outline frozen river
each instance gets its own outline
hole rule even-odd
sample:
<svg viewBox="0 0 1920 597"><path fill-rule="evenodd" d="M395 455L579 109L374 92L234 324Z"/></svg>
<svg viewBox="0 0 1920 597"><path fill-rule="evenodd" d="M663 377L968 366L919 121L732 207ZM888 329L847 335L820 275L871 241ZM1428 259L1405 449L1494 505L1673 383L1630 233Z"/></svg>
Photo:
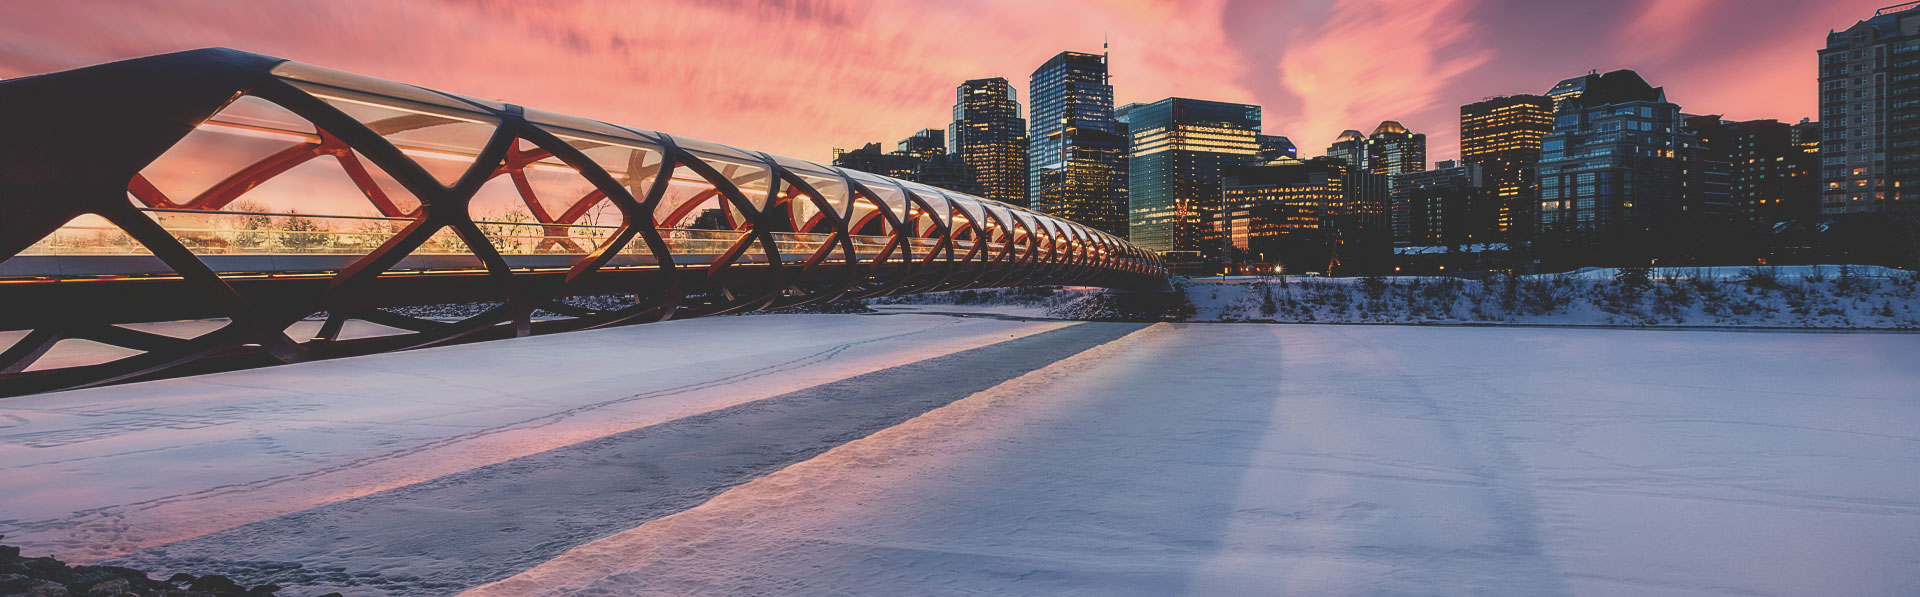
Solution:
<svg viewBox="0 0 1920 597"><path fill-rule="evenodd" d="M1915 594L1920 582L1920 335L1240 324L1097 324L898 313L711 318L279 367L0 401L0 533L30 553L308 585L282 594L343 590L350 594L1186 594L1470 593L1532 595Z"/></svg>

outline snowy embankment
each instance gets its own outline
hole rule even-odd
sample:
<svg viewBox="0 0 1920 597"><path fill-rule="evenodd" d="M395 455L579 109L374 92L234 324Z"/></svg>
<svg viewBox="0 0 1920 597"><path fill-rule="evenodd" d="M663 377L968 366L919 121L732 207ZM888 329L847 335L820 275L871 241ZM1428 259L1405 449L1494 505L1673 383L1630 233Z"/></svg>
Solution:
<svg viewBox="0 0 1920 597"><path fill-rule="evenodd" d="M1584 325L1650 327L1737 327L1827 329L1920 329L1920 274L1880 267L1800 266L1772 268L1654 268L1641 277L1595 267L1570 273L1470 280L1450 277L1387 277L1361 278L1273 277L1197 278L1176 280L1175 288L1183 294L1150 318L1171 321L1218 322ZM1054 289L1032 288L934 293L874 301L876 305L914 305L917 310L938 311L949 305L1019 316L1076 319L1127 319L1114 308L1115 300L1136 295L1084 288Z"/></svg>

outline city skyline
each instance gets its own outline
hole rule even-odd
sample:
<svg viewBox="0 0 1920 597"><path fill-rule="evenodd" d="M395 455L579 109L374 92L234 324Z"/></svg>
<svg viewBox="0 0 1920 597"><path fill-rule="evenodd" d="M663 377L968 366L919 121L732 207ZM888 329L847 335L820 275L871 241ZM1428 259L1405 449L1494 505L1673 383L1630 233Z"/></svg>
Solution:
<svg viewBox="0 0 1920 597"><path fill-rule="evenodd" d="M1553 81L1590 70L1632 69L1667 84L1673 100L1691 112L1790 122L1816 115L1818 96L1803 84L1816 73L1817 57L1805 41L1851 24L1885 3L1694 0L1545 8L1507 0L1406 3L1369 0L1338 3L1167 2L1108 5L1092 11L1075 3L978 3L956 6L806 2L767 3L752 11L673 2L632 5L592 2L559 3L252 5L240 8L209 2L172 4L162 9L111 2L56 7L0 6L0 77L14 77L212 44L286 56L455 91L669 130L712 141L748 144L823 162L829 149L944 124L954 83L1003 75L1025 96L1023 74L1060 50L1098 51L1103 31L1111 41L1116 104L1180 96L1259 104L1266 111L1266 133L1285 135L1307 148L1324 146L1340 131L1394 119L1430 136L1429 161L1457 157L1457 106L1497 95L1544 92ZM916 32L935 22L979 33L967 36L923 36ZM79 22L121 23L109 36L71 30ZM1395 52L1351 52L1381 39L1391 31ZM765 32L755 37L711 35L728 28ZM1712 18L1724 10L1739 10L1741 19ZM535 39L523 44L494 44L492 39ZM334 25L294 28L275 26L290 22Z"/></svg>

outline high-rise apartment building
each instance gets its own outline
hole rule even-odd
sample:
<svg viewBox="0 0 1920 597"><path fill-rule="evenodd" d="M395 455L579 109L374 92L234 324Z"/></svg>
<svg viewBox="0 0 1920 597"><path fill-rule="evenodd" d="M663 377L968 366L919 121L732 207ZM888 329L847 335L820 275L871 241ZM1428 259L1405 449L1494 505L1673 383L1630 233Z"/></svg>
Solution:
<svg viewBox="0 0 1920 597"><path fill-rule="evenodd" d="M1525 227L1531 223L1534 203L1533 169L1541 158L1542 139L1553 131L1553 101L1548 96L1522 94L1492 98L1461 106L1461 163L1479 165L1489 191L1488 198L1496 204L1491 211L1480 211L1495 219L1490 225L1500 237L1494 242L1508 242L1524 237Z"/></svg>
<svg viewBox="0 0 1920 597"><path fill-rule="evenodd" d="M1104 55L1065 51L1046 61L1032 75L1030 90L1032 102L1029 123L1029 184L1030 206L1036 210L1123 237L1128 235L1125 171L1126 139L1116 132L1113 98Z"/></svg>
<svg viewBox="0 0 1920 597"><path fill-rule="evenodd" d="M1822 141L1821 210L1828 215L1881 212L1898 209L1919 209L1920 197L1920 1L1885 8L1844 30L1828 33L1825 47L1819 50Z"/></svg>
<svg viewBox="0 0 1920 597"><path fill-rule="evenodd" d="M948 153L959 156L973 172L975 180L983 190L983 197L1025 207L1028 203L1028 160L1027 121L1023 118L1015 90L1004 77L969 80L957 87L952 121L948 130Z"/></svg>
<svg viewBox="0 0 1920 597"><path fill-rule="evenodd" d="M1391 177L1397 175L1426 170L1426 135L1413 133L1396 121L1383 121L1366 139L1366 162L1364 167L1372 173Z"/></svg>
<svg viewBox="0 0 1920 597"><path fill-rule="evenodd" d="M1215 230L1220 209L1222 169L1245 165L1255 160L1260 150L1261 108L1253 105L1183 98L1168 98L1154 103L1129 106L1125 118L1130 135L1128 168L1129 224L1132 243L1155 252L1203 256L1218 255L1222 248Z"/></svg>
<svg viewBox="0 0 1920 597"><path fill-rule="evenodd" d="M1495 207L1495 203L1484 200L1490 190L1481 165L1476 163L1462 164L1452 161L1441 161L1434 169L1393 176L1390 192L1394 242L1401 246L1457 246L1495 242L1498 235L1492 226L1495 220L1483 212Z"/></svg>
<svg viewBox="0 0 1920 597"><path fill-rule="evenodd" d="M1758 225L1770 225L1791 220L1809 219L1819 215L1819 171L1817 148L1818 125L1810 122L1792 125L1773 120L1727 121L1716 115L1687 117L1686 128L1697 133L1710 161L1728 163L1730 175L1729 214L1736 220ZM1808 139L1813 139L1815 151L1807 152Z"/></svg>
<svg viewBox="0 0 1920 597"><path fill-rule="evenodd" d="M1695 134L1682 130L1679 106L1667 101L1663 88L1652 87L1634 71L1622 70L1573 78L1556 85L1550 96L1557 97L1554 132L1544 137L1538 172L1540 191L1538 218L1541 226L1559 231L1584 231L1604 234L1672 230L1714 206L1727 203L1725 166L1719 164L1717 183L1714 176L1716 165L1708 161Z"/></svg>

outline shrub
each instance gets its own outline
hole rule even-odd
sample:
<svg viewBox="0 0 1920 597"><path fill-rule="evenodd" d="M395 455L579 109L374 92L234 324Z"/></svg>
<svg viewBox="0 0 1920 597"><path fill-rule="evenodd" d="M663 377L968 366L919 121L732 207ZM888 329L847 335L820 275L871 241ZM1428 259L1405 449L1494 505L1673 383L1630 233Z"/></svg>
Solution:
<svg viewBox="0 0 1920 597"><path fill-rule="evenodd" d="M1387 285L1384 277L1379 275L1369 275L1361 279L1360 284L1362 290L1366 293L1369 298L1379 300Z"/></svg>
<svg viewBox="0 0 1920 597"><path fill-rule="evenodd" d="M1643 289L1651 286L1650 272L1652 268L1645 266L1630 266L1618 268L1615 273L1614 278L1615 283L1624 287L1632 289Z"/></svg>
<svg viewBox="0 0 1920 597"><path fill-rule="evenodd" d="M1855 273L1851 265L1842 265L1839 270L1839 274L1834 281L1834 286L1836 291L1841 294L1848 294L1857 288L1859 284L1859 278Z"/></svg>
<svg viewBox="0 0 1920 597"><path fill-rule="evenodd" d="M1749 287L1761 289L1776 290L1784 288L1779 279L1778 268L1771 266L1753 266L1741 269L1742 281Z"/></svg>
<svg viewBox="0 0 1920 597"><path fill-rule="evenodd" d="M1827 279L1825 266L1816 266L1811 267L1802 277L1803 281L1814 284L1824 283Z"/></svg>

